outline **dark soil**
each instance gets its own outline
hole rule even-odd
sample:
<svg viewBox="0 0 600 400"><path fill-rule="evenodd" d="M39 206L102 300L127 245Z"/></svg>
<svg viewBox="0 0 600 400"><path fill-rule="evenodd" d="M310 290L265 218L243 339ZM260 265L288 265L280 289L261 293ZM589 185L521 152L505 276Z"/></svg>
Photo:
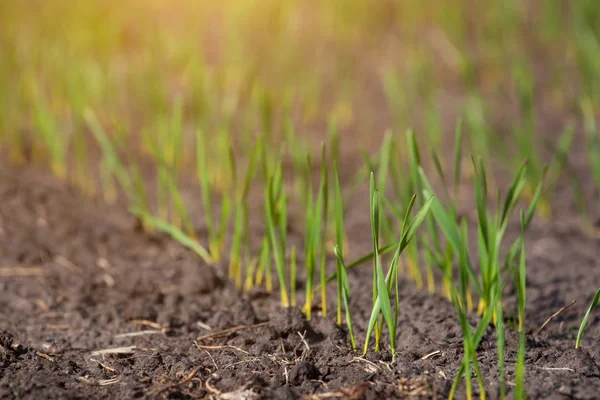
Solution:
<svg viewBox="0 0 600 400"><path fill-rule="evenodd" d="M453 307L441 297L417 290L411 282L402 282L397 357L393 361L389 351L371 352L364 358L350 351L346 330L336 327L334 314L306 321L298 309L281 310L275 297L257 291L241 296L224 277L225 265L206 266L190 253L165 237L152 237L140 232L124 208L96 205L39 172L2 169L0 185L0 398L17 399L215 398L222 399L367 398L446 398L463 356L461 334ZM535 223L528 235L527 361L527 387L530 398L568 398L587 399L600 398L600 312L592 315L580 350L573 349L577 328L595 291L600 285L600 242L569 222L547 221ZM367 265L352 272L352 307L358 342L362 342L371 299L371 270ZM356 201L350 207L347 228L355 257L370 247L368 222L363 203ZM491 399L498 397L495 339L491 328L479 349L479 357ZM511 389L518 337L509 329L507 333L507 380ZM573 300L578 301L537 333L540 326L551 315ZM118 354L108 354L105 349L120 349ZM515 300L507 297L508 311ZM462 387L457 398L465 397Z"/></svg>

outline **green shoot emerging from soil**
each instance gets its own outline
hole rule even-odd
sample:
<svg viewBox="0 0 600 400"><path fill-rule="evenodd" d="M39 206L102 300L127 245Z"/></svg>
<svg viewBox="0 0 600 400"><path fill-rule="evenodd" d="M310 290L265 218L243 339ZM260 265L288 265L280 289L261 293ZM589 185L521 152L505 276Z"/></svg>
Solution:
<svg viewBox="0 0 600 400"><path fill-rule="evenodd" d="M395 357L396 348L396 333L399 309L398 276L398 264L402 253L413 238L417 230L427 217L431 205L434 199L430 197L412 220L410 218L415 201L415 196L411 199L402 226L401 238L397 245L396 250L387 273L384 275L379 247L380 223L380 194L375 185L374 175L371 174L371 193L370 200L371 208L370 212L373 247L374 270L373 275L373 307L367 330L367 334L363 351L366 355L369 348L370 338L375 330L375 350L379 351L383 321L387 325L389 332L391 353ZM391 297L395 299L395 307L392 313ZM380 318L380 313L384 317L382 322Z"/></svg>
<svg viewBox="0 0 600 400"><path fill-rule="evenodd" d="M589 317L592 312L598 304L600 300L600 288L596 293L583 319L580 325L579 330L577 336L575 348L579 348L583 334L588 322Z"/></svg>

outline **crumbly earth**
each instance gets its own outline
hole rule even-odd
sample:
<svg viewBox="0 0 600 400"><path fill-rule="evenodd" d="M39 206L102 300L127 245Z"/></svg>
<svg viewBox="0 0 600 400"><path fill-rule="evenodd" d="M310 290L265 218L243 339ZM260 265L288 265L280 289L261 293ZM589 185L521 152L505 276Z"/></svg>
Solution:
<svg viewBox="0 0 600 400"><path fill-rule="evenodd" d="M347 331L335 325L335 309L323 318L315 307L315 317L307 322L299 309L280 309L276 296L257 291L240 295L225 278L226 262L209 267L170 239L142 234L124 208L94 203L37 171L1 168L0 181L0 399L168 399L260 399L331 398L379 399L388 398L446 398L463 356L461 334L453 307L442 297L419 290L410 281L402 281L397 352L395 361L388 350L363 356L350 350ZM600 391L600 312L592 315L580 350L573 349L577 328L600 281L600 240L571 222L540 220L528 232L527 365L527 391L531 398L598 398ZM371 301L371 268L366 265L351 272L353 318L359 343L363 342ZM355 201L348 206L348 239L355 257L368 251L370 244L368 218L363 211L365 202ZM495 336L490 328L477 352L490 398L498 398ZM517 336L511 329L507 330L506 369L509 391L513 386ZM550 322L540 333L539 328L549 316L573 301L577 302ZM300 227L291 225L292 240L300 242ZM514 310L514 296L506 295L507 310ZM465 397L462 385L457 398Z"/></svg>

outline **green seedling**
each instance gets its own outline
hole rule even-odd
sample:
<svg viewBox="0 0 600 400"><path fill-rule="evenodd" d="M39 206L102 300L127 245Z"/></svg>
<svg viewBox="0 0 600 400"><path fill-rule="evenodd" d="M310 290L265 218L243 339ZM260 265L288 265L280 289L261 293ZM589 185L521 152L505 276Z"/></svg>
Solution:
<svg viewBox="0 0 600 400"><path fill-rule="evenodd" d="M267 220L267 230L275 258L276 270L279 283L281 303L283 307L289 307L290 303L286 283L286 277L285 256L287 229L287 200L283 184L282 167L280 164L267 184L265 211Z"/></svg>
<svg viewBox="0 0 600 400"><path fill-rule="evenodd" d="M135 201L136 197L133 190L130 177L126 169L120 161L115 147L97 119L92 109L86 108L83 116L94 137L102 150L103 158L101 167L101 171L103 179L103 188L110 192L115 191L113 177L115 177L123 190L131 201ZM113 198L112 192L108 198Z"/></svg>
<svg viewBox="0 0 600 400"><path fill-rule="evenodd" d="M600 194L600 136L597 131L596 127L594 110L592 102L588 97L581 102L582 111L584 118L586 143L588 158L594 180L596 184L597 190Z"/></svg>
<svg viewBox="0 0 600 400"><path fill-rule="evenodd" d="M157 214L159 218L170 223L179 228L180 226L179 222L172 212L172 199L170 195L170 189L169 184L171 171L171 158L169 155L169 149L170 135L169 122L165 116L158 116L155 126L144 129L143 134L146 145L156 166L157 174L155 193L156 198Z"/></svg>
<svg viewBox="0 0 600 400"><path fill-rule="evenodd" d="M345 270L342 265L343 261L344 241L343 207L342 202L341 188L338 168L337 167L337 162L334 161L334 180L335 190L334 197L335 225L336 246L335 244L337 264L336 272L337 280L337 323L340 327L342 323L342 307L344 287L344 279L343 274Z"/></svg>
<svg viewBox="0 0 600 400"><path fill-rule="evenodd" d="M183 102L182 98L179 96L175 98L169 122L169 128L166 132L166 137L164 141L165 146L163 150L166 164L172 172L174 177L178 177L181 166L181 162L183 158Z"/></svg>
<svg viewBox="0 0 600 400"><path fill-rule="evenodd" d="M340 142L338 130L337 125L337 121L335 117L331 116L328 121L327 134L328 143L330 144L331 152L331 158L333 162L339 165L340 161Z"/></svg>
<svg viewBox="0 0 600 400"><path fill-rule="evenodd" d="M270 271L271 269L271 253L270 238L268 234L264 236L258 261L258 266L256 271L255 282L254 284L260 287L265 279L265 287L269 294L272 290L272 284Z"/></svg>
<svg viewBox="0 0 600 400"><path fill-rule="evenodd" d="M74 130L72 141L73 145L74 159L74 170L72 173L71 181L74 186L79 188L85 196L92 197L96 194L96 188L91 178L91 173L88 160L88 136L83 131L80 120L80 114L76 114L73 118Z"/></svg>
<svg viewBox="0 0 600 400"><path fill-rule="evenodd" d="M378 287L378 265L381 269L381 260L378 252L380 235L379 228L381 220L379 210L379 196L376 187L373 173L370 174L370 215L373 250L373 269L372 292L373 310L379 298ZM375 351L379 351L381 331L381 325L379 322L379 312L375 316L374 324L369 323L370 327L375 327ZM389 294L387 290L382 294L387 300L389 305ZM368 340L366 340L364 353L366 354L368 347ZM371 334L373 328L371 328L371 332L368 331L367 335L367 339L370 338Z"/></svg>
<svg viewBox="0 0 600 400"><path fill-rule="evenodd" d="M329 282L326 272L327 228L328 177L326 151L325 143L323 144L321 155L321 175L319 189L315 203L313 205L311 185L309 183L309 195L307 196L305 237L306 269L307 276L306 281L306 302L303 309L308 319L311 318L312 310L312 303L315 291L320 289L323 315L326 315L327 310L326 301L326 283ZM319 273L321 284L315 288L314 285L314 280L317 265L319 265ZM309 169L311 164L310 157L307 157L307 169Z"/></svg>
<svg viewBox="0 0 600 400"><path fill-rule="evenodd" d="M432 213L439 227L449 244L459 256L459 274L461 278L461 296L454 295L454 302L461 319L461 314L466 313L468 301L467 297L468 293L467 285L472 284L480 298L479 313L484 316L490 316L490 322L494 320L496 328L498 361L501 398L506 395L504 376L504 331L502 301L502 294L505 283L504 273L510 268L516 255L522 248L523 241L522 236L515 240L503 263L500 258L499 252L505 232L525 183L525 169L528 164L523 164L513 180L503 203L498 197L498 205L494 214L489 216L488 210L487 181L482 161L473 159L475 193L478 218L477 228L479 264L479 276L475 273L468 255L468 236L466 232L466 224L463 223L462 233L457 224L453 213L445 208L436 200L432 206ZM530 223L543 186L539 183L527 212L522 212L522 232L526 230ZM467 376L469 364L473 364L474 343L469 343L469 335L465 331L465 376ZM420 172L426 193L431 193L431 187L421 169ZM519 290L524 294L524 288ZM463 331L468 327L463 326Z"/></svg>
<svg viewBox="0 0 600 400"><path fill-rule="evenodd" d="M379 159L377 171L377 186L382 194L381 198L385 199L385 196L390 168L391 159L393 155L392 152L394 148L393 137L391 131L386 131L381 149L379 153ZM393 219L384 215L381 221L381 227L382 237L386 242L391 241L395 235L393 223Z"/></svg>
<svg viewBox="0 0 600 400"><path fill-rule="evenodd" d="M466 391L466 399L473 399L472 381L472 371L474 372L479 390L480 398L485 399L486 394L482 376L477 357L476 351L483 336L494 315L497 311L497 298L494 296L491 304L482 317L474 332L468 322L467 315L469 304L470 286L469 282L472 278L473 274L468 255L468 233L466 221L463 219L460 226L460 233L458 237L452 238L460 248L458 255L458 262L459 286L458 290L454 284L450 287L452 301L458 316L463 336L464 357L451 389L449 399L453 399L458 386L464 377L465 381Z"/></svg>
<svg viewBox="0 0 600 400"><path fill-rule="evenodd" d="M322 196L322 222L320 238L320 274L321 296L321 308L323 316L327 316L326 282L327 276L326 266L327 244L328 216L328 201L329 197L328 194L329 190L328 181L327 156L325 143L323 143L322 148L321 173L321 183L320 196Z"/></svg>
<svg viewBox="0 0 600 400"><path fill-rule="evenodd" d="M63 180L67 178L67 155L68 137L62 133L57 124L57 121L52 111L42 98L37 98L36 105L34 112L34 116L35 126L37 131L41 137L41 140L45 145L50 157L50 165L52 173L58 178Z"/></svg>
<svg viewBox="0 0 600 400"><path fill-rule="evenodd" d="M185 205L181 194L173 177L165 166L159 166L160 174L165 186L168 191L169 201L173 208L177 219L172 215L170 219L173 226L179 228L179 220L187 235L196 241L196 233Z"/></svg>
<svg viewBox="0 0 600 400"><path fill-rule="evenodd" d="M322 203L322 188L319 189L318 195L315 203L313 205L313 195L311 177L307 176L308 188L308 193L306 199L306 214L305 218L306 222L305 229L305 258L306 280L306 301L304 309L307 319L311 318L314 281L317 260L318 248L318 236L320 231ZM311 162L310 155L307 154L307 169L310 169Z"/></svg>
<svg viewBox="0 0 600 400"><path fill-rule="evenodd" d="M173 225L149 214L145 213L134 207L130 208L132 213L151 225L156 229L169 235L176 241L185 247L190 249L199 256L202 260L208 264L212 264L215 260L211 256L209 252L194 239Z"/></svg>
<svg viewBox="0 0 600 400"><path fill-rule="evenodd" d="M483 379L477 358L476 350L480 343L487 326L492 320L492 313L491 311L482 318L475 331L473 332L466 315L465 311L460 304L460 300L456 300L457 295L455 290L453 290L454 305L457 310L461 327L463 334L464 359L458 371L449 395L449 399L453 400L459 384L464 376L466 388L466 399L471 400L473 396L471 381L471 375L473 370L479 389L479 398L485 400L486 394Z"/></svg>
<svg viewBox="0 0 600 400"><path fill-rule="evenodd" d="M525 170L528 164L523 164L513 180L503 203L501 211L498 207L493 216L488 215L487 182L485 170L481 161L477 162L474 158L473 163L475 172L474 181L478 219L478 240L480 273L481 279L476 278L471 268L471 280L476 286L480 299L479 312L483 313L488 307L492 297L494 288L499 286L504 271L512 262L520 247L520 238L513 244L503 263L500 259L499 251L506 229L516 206L520 194L525 184ZM455 252L460 251L459 233L451 212L444 209L439 202L434 202L432 213L436 220L438 225ZM526 213L526 227L528 227L534 214L537 203L541 194L542 187L540 182L534 193L533 198ZM431 193L432 189L421 169L421 174L427 193Z"/></svg>
<svg viewBox="0 0 600 400"><path fill-rule="evenodd" d="M221 257L221 253L224 242L224 238L231 208L231 200L227 195L222 198L223 204L220 221L216 220L213 214L213 204L207 155L207 146L204 131L198 130L196 134L196 161L197 175L199 180L202 193L203 206L208 235L208 247L210 251L211 257L218 261Z"/></svg>
<svg viewBox="0 0 600 400"><path fill-rule="evenodd" d="M238 187L237 176L237 169L235 161L235 156L232 150L230 152L230 162L233 180L233 190L232 197L236 199L236 205L234 213L234 220L232 244L230 252L229 269L229 278L235 281L238 289L241 289L242 283L242 260L246 257L246 282L245 287L247 291L252 287L254 270L252 271L252 263L248 261L250 257L249 210L248 197L250 189L256 170L260 155L262 151L262 141L260 138L254 148L246 170L242 184L241 191Z"/></svg>
<svg viewBox="0 0 600 400"><path fill-rule="evenodd" d="M177 162L172 158L180 156L178 149L180 146L176 144L178 141L170 138L171 131L166 129L159 129L157 136L152 135L150 131L146 131L147 139L147 143L156 164L157 172L157 184L156 189L158 212L158 218L168 222L175 227L179 229L183 228L189 237L196 239L196 234L188 212L183 201L183 199L178 187L177 178ZM172 136L181 136L181 131L173 132Z"/></svg>
<svg viewBox="0 0 600 400"><path fill-rule="evenodd" d="M520 260L519 267L516 274L515 283L517 290L518 314L518 322L519 340L515 373L515 399L526 399L525 382L525 368L526 346L525 315L526 293L526 264L524 236L525 226L524 214L521 212L521 224L522 230Z"/></svg>
<svg viewBox="0 0 600 400"><path fill-rule="evenodd" d="M459 196L460 184L462 168L462 136L463 132L462 127L462 119L457 122L455 133L454 152L454 177L453 181L454 191L454 211L456 215L457 205Z"/></svg>
<svg viewBox="0 0 600 400"><path fill-rule="evenodd" d="M374 176L371 174L371 227L373 242L374 266L373 291L374 303L369 322L363 353L368 351L370 339L375 329L375 349L379 351L379 345L382 323L379 319L381 313L389 331L392 355L395 356L396 346L396 336L398 308L398 265L401 254L413 238L418 228L425 221L434 197L429 198L411 221L410 217L415 201L414 196L409 205L403 222L401 238L397 245L395 253L386 276L383 272L379 250L379 240L380 204L379 193L375 186ZM393 314L392 311L390 298L395 288L396 309Z"/></svg>
<svg viewBox="0 0 600 400"><path fill-rule="evenodd" d="M344 305L346 321L350 337L351 345L353 351L356 351L357 347L356 341L353 328L351 314L349 306L350 298L350 293L349 282L347 274L347 268L344 262L342 253L340 248L336 245L334 248L334 253L336 257L338 265L338 269L337 271L340 281L338 288L338 302L340 301L340 297L342 298ZM338 314L338 324L340 327L342 323L340 314Z"/></svg>
<svg viewBox="0 0 600 400"><path fill-rule="evenodd" d="M136 165L132 165L129 170L129 173L131 178L132 190L132 194L135 199L133 203L137 209L146 214L150 214L150 207L145 183L144 178L138 166ZM141 218L140 220L145 231L148 232L152 232L153 227Z"/></svg>
<svg viewBox="0 0 600 400"><path fill-rule="evenodd" d="M292 121L288 120L285 125L285 137L286 143L290 152L294 173L294 188L296 195L301 201L303 206L307 206L309 199L309 188L311 188L312 173L311 166L306 164L306 158L309 151L303 143L298 138Z"/></svg>
<svg viewBox="0 0 600 400"><path fill-rule="evenodd" d="M443 275L443 294L451 299L450 287L452 284L453 259L455 248L447 245L445 251L436 230L434 216L430 216L431 221L429 228L431 239L425 237L420 240L424 241L426 264L429 286L431 286L433 281L433 274L430 265L436 257L434 253L438 253L438 260L437 264ZM454 164L453 187L453 193L450 194L449 186L441 163L435 152L431 151L434 166L442 184L446 201L449 205L449 219L457 221L457 213L459 189L462 167L462 122L459 120L456 126L454 149ZM419 173L417 172L412 179L418 183L420 187L427 186L428 182L423 182ZM467 309L471 309L472 298L469 292L466 299L467 303ZM411 147L418 150L416 142ZM413 166L418 172L419 164ZM436 245L431 247L431 240Z"/></svg>
<svg viewBox="0 0 600 400"><path fill-rule="evenodd" d="M596 293L583 319L580 325L577 336L576 341L575 348L578 349L580 345L583 334L588 322L589 317L591 313L597 306L600 299L600 288Z"/></svg>
<svg viewBox="0 0 600 400"><path fill-rule="evenodd" d="M294 244L291 249L290 264L290 303L291 307L296 307L297 303L296 298L297 274L297 252L296 247Z"/></svg>
<svg viewBox="0 0 600 400"><path fill-rule="evenodd" d="M425 200L422 189L420 180L418 176L418 168L421 164L421 158L419 148L413 131L408 130L406 134L409 164L409 179L410 183L409 188L410 193L415 193L416 197L417 203L422 206ZM423 280L421 272L418 266L420 262L418 249L420 244L418 236L409 249L408 272L410 276L415 282L420 289L423 285ZM433 225L433 221L430 216L426 219L427 228L430 232L434 247L437 245L437 232L431 231ZM427 281L434 282L434 276L427 276Z"/></svg>

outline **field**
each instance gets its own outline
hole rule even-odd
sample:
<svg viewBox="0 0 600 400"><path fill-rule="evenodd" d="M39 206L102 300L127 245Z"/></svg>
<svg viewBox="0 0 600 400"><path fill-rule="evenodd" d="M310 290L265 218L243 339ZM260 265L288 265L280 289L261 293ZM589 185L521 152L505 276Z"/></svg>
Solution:
<svg viewBox="0 0 600 400"><path fill-rule="evenodd" d="M550 398L596 399L600 390L600 267L600 2L593 0L454 0L328 0L226 0L211 2L152 0L25 1L5 0L0 3L0 399L225 399Z"/></svg>

